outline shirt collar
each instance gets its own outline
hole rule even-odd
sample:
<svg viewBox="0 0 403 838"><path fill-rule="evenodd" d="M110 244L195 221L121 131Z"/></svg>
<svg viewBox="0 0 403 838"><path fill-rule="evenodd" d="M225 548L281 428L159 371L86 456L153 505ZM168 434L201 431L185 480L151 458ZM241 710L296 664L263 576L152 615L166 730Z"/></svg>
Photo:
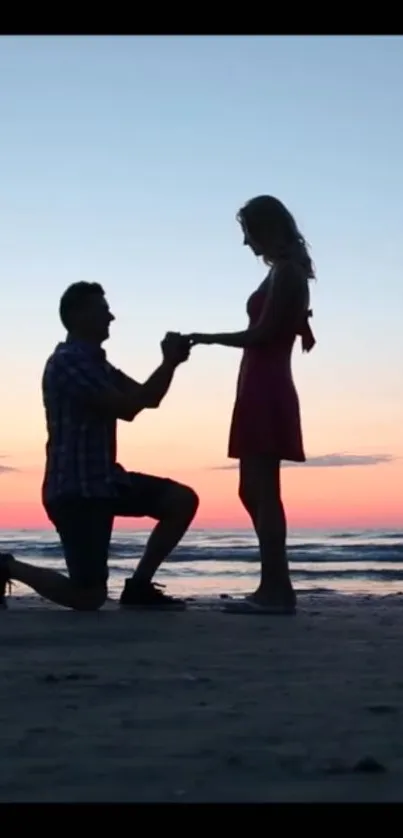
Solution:
<svg viewBox="0 0 403 838"><path fill-rule="evenodd" d="M64 344L59 344L60 347L66 346L74 351L78 351L92 357L97 358L104 360L106 359L106 353L101 346L97 346L87 341L71 337L72 336L68 335Z"/></svg>

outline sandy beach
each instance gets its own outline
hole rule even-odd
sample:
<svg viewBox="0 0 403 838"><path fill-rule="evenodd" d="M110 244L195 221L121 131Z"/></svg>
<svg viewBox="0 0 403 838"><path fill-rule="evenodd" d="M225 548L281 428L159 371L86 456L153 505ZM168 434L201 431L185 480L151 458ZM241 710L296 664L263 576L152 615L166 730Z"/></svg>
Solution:
<svg viewBox="0 0 403 838"><path fill-rule="evenodd" d="M320 593L300 596L300 613L294 618L250 617L198 610L182 614L121 613L111 606L96 616L46 608L36 599L36 607L27 608L26 600L14 601L8 612L1 613L0 704L1 728L0 801L262 802L279 801L403 801L403 672L402 668L403 596L357 599Z"/></svg>

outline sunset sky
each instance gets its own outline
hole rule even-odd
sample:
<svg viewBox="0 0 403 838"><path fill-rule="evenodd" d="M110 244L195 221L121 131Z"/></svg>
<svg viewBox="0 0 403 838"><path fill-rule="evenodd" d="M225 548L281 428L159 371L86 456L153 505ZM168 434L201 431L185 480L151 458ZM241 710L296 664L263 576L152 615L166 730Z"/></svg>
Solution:
<svg viewBox="0 0 403 838"><path fill-rule="evenodd" d="M106 349L111 361L141 381L160 363L159 342L167 330L196 331L238 330L246 325L245 303L264 275L264 268L243 245L235 214L244 201L262 192L276 195L290 207L310 244L319 280L311 286L317 348L307 357L294 350L294 373L300 396L308 464L284 469L283 484L291 528L386 526L403 525L403 176L402 153L403 107L403 39L397 37L0 37L1 188L0 225L3 297L1 343L3 362L0 497L1 528L47 526L40 502L45 436L40 382L44 361L64 334L58 319L58 299L67 285L78 280L98 281L105 286L116 320ZM163 407L119 428L119 459L127 467L188 481L201 495L198 526L244 526L247 522L237 497L237 472L225 453L240 351L215 347L198 347L178 374Z"/></svg>

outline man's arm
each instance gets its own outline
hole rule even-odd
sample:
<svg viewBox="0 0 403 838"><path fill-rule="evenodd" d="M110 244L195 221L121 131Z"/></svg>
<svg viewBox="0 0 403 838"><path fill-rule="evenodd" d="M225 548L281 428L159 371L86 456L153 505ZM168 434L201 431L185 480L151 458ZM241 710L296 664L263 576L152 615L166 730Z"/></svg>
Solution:
<svg viewBox="0 0 403 838"><path fill-rule="evenodd" d="M144 408L157 408L168 391L177 366L188 358L189 346L180 338L173 337L164 340L161 345L163 353L163 362L143 385L115 370L116 375L110 377L105 374L101 365L96 361L67 353L54 360L59 388L65 393L90 408L106 416L131 422Z"/></svg>
<svg viewBox="0 0 403 838"><path fill-rule="evenodd" d="M161 348L163 356L163 362L151 375L142 386L149 407L157 408L167 393L172 382L173 377L177 367L181 364L188 360L190 353L190 341L180 333L167 333L161 344Z"/></svg>
<svg viewBox="0 0 403 838"><path fill-rule="evenodd" d="M77 401L87 408L110 418L123 418L127 421L131 421L144 408L141 387L135 392L125 393L108 377L100 364L93 360L70 354L64 354L53 360L54 365L53 374L56 378L59 391L63 394Z"/></svg>
<svg viewBox="0 0 403 838"><path fill-rule="evenodd" d="M122 394L128 398L140 398L140 393L144 403L144 408L157 408L167 393L172 382L177 364L164 360L143 384L142 384L131 378L115 367L111 367L111 380L113 384Z"/></svg>

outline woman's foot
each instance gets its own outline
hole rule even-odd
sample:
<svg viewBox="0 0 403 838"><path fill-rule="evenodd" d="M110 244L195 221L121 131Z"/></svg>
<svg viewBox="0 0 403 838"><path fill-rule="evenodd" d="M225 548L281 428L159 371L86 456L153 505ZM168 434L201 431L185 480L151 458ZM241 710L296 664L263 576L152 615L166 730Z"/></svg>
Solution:
<svg viewBox="0 0 403 838"><path fill-rule="evenodd" d="M276 592L272 587L268 592L261 588L239 601L234 601L229 603L224 606L224 610L231 613L281 615L294 615L296 612L296 596L291 584L285 589L278 589Z"/></svg>
<svg viewBox="0 0 403 838"><path fill-rule="evenodd" d="M296 607L285 603L258 603L247 597L244 600L234 601L225 605L223 610L228 613L245 614L289 616L296 614Z"/></svg>
<svg viewBox="0 0 403 838"><path fill-rule="evenodd" d="M283 606L296 609L297 601L295 592L290 581L283 585L272 586L267 590L261 587L246 598L249 600L253 600L254 604L262 606Z"/></svg>

